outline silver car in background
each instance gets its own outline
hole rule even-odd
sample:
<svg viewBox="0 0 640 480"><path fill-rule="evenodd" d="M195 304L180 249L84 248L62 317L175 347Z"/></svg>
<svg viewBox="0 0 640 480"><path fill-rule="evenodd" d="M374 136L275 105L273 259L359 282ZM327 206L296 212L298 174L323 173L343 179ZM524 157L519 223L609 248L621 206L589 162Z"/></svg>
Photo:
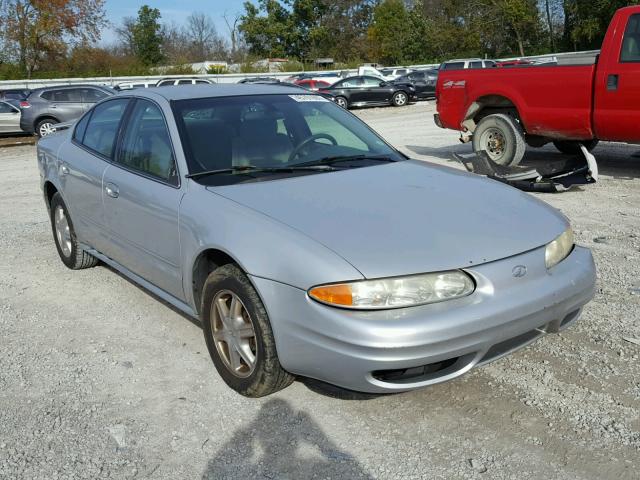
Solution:
<svg viewBox="0 0 640 480"><path fill-rule="evenodd" d="M456 170L406 158L353 115L320 96L294 87L262 85L220 85L134 90L100 102L71 128L39 140L38 159L42 186L58 253L69 269L91 267L101 260L189 315L201 319L209 352L222 379L240 394L253 397L270 394L289 385L296 375L311 377L357 391L387 393L415 389L454 378L475 367L504 356L546 334L558 332L573 323L594 293L595 271L590 251L575 244L567 218L541 201L505 185Z"/></svg>
<svg viewBox="0 0 640 480"><path fill-rule="evenodd" d="M19 106L19 102L15 100L6 100L4 101L0 100L0 134L23 133L20 124L21 112Z"/></svg>

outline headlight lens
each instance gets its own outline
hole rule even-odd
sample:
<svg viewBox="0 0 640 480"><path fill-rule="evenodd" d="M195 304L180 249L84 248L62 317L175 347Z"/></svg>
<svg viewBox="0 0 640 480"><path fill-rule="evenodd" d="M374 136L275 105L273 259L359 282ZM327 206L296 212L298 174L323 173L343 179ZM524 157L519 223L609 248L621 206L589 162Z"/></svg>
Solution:
<svg viewBox="0 0 640 480"><path fill-rule="evenodd" d="M574 245L574 235L571 226L554 240L546 245L545 256L545 262L547 269L549 269L556 265L569 255Z"/></svg>
<svg viewBox="0 0 640 480"><path fill-rule="evenodd" d="M383 279L358 281L354 282L317 286L309 290L310 297L322 303L334 306L355 309L385 309L407 307L439 302L467 296L474 291L475 285L472 279L462 271L447 271L441 272Z"/></svg>

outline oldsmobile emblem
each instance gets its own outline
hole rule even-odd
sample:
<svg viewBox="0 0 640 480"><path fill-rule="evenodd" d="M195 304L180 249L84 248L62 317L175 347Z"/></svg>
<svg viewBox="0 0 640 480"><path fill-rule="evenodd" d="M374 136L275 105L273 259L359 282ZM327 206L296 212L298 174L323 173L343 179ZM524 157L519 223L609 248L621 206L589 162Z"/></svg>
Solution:
<svg viewBox="0 0 640 480"><path fill-rule="evenodd" d="M526 275L527 271L527 267L523 265L516 265L512 270L512 275L517 278L523 277Z"/></svg>

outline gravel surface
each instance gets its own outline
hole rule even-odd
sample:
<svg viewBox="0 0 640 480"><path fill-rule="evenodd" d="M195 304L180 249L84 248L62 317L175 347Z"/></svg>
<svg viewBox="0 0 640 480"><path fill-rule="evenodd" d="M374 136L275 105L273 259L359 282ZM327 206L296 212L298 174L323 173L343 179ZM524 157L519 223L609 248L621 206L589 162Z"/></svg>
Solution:
<svg viewBox="0 0 640 480"><path fill-rule="evenodd" d="M125 478L182 479L262 478L499 479L639 479L640 470L640 158L632 156L639 147L602 143L595 151L602 175L600 183L561 194L539 196L565 213L574 225L578 242L593 249L599 273L597 297L585 309L582 319L562 334L547 336L525 349L449 383L403 394L380 396L354 394L310 380L300 381L274 396L257 400L244 399L222 384L208 356L200 326L105 266L77 272L68 271L58 259L39 186L33 145L0 150L0 479L80 479ZM360 110L355 112L393 143L411 156L459 168L450 158L451 151L469 152L471 146L459 144L456 132L440 130L432 122L433 105L422 103L410 107ZM535 163L560 156L551 148L528 151L526 162Z"/></svg>

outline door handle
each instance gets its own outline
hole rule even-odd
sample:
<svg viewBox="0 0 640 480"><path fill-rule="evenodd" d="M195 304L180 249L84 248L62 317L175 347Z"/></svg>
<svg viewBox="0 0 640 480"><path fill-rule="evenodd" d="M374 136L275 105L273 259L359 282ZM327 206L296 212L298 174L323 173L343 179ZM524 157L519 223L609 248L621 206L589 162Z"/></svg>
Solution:
<svg viewBox="0 0 640 480"><path fill-rule="evenodd" d="M49 107L52 109L57 109L57 105L53 104Z"/></svg>
<svg viewBox="0 0 640 480"><path fill-rule="evenodd" d="M609 74L607 78L607 91L617 91L618 87L619 75L617 74Z"/></svg>
<svg viewBox="0 0 640 480"><path fill-rule="evenodd" d="M60 165L60 171L62 176L69 174L70 172L69 168L66 163L62 162Z"/></svg>
<svg viewBox="0 0 640 480"><path fill-rule="evenodd" d="M105 186L105 191L107 195L113 198L118 198L119 194L119 191L118 186L112 183L107 183Z"/></svg>

